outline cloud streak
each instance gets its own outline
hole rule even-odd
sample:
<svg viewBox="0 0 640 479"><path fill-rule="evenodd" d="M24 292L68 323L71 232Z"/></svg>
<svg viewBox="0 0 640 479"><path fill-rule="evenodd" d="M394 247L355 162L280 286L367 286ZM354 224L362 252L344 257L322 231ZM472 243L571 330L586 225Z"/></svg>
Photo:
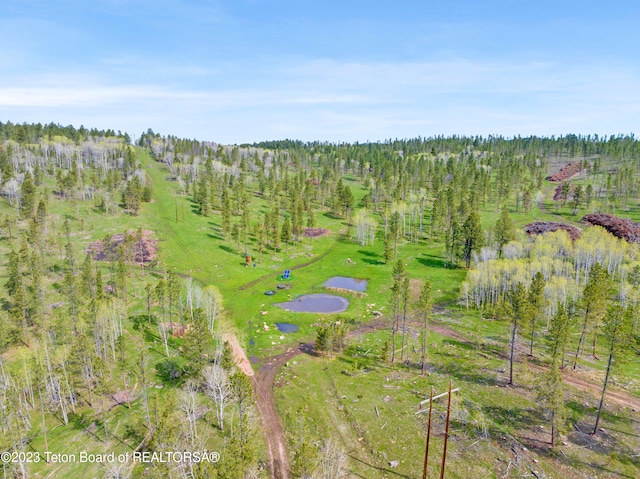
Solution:
<svg viewBox="0 0 640 479"><path fill-rule="evenodd" d="M640 75L633 65L618 64L599 68L563 65L556 62L488 62L463 59L432 62L341 62L333 60L281 60L280 64L254 65L251 73L260 79L232 87L233 81L227 72L243 77L249 73L240 65L176 69L169 75L131 75L124 77L118 73L135 63L135 57L115 57L90 70L65 73L63 68L38 77L6 76L0 80L0 107L16 112L22 109L31 115L38 111L63 112L63 116L83 118L80 122L87 123L90 118L116 117L116 111L137 113L123 113L121 128L135 132L151 127L158 131L230 142L242 142L286 136L305 139L366 140L434 134L558 134L570 132L625 132L624 125L640 110ZM170 64L155 63L155 69L171 71ZM228 137L216 137L216 132L223 132ZM177 118L183 131L176 131ZM115 64L118 70L109 69Z"/></svg>

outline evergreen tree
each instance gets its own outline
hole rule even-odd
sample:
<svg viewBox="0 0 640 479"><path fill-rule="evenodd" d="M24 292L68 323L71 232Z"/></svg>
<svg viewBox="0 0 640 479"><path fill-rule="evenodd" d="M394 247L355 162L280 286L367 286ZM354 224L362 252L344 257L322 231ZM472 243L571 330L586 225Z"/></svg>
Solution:
<svg viewBox="0 0 640 479"><path fill-rule="evenodd" d="M95 297L94 285L95 283L92 261L90 254L86 254L82 265L81 274L80 284L81 294L87 299Z"/></svg>
<svg viewBox="0 0 640 479"><path fill-rule="evenodd" d="M509 380L508 384L513 385L513 365L515 353L515 345L517 338L517 331L518 327L528 314L530 306L528 302L527 293L526 289L523 284L519 282L511 292L509 293L507 306L512 320L512 326L510 346L509 365Z"/></svg>
<svg viewBox="0 0 640 479"><path fill-rule="evenodd" d="M241 371L237 371L230 376L230 380L232 393L238 407L239 419L238 430L240 450L240 455L243 463L247 462L248 456L251 456L250 451L247 450L249 435L247 428L248 424L247 409L253 398L253 389L251 379Z"/></svg>
<svg viewBox="0 0 640 479"><path fill-rule="evenodd" d="M354 198L351 189L348 185L344 185L342 189L339 192L339 196L341 205L344 211L344 216L348 218L353 207L354 203Z"/></svg>
<svg viewBox="0 0 640 479"><path fill-rule="evenodd" d="M572 214L575 215L581 204L583 197L583 190L581 185L576 185L574 189L573 196L572 206L573 206L572 210Z"/></svg>
<svg viewBox="0 0 640 479"><path fill-rule="evenodd" d="M27 172L25 175L20 191L20 213L23 218L28 218L32 216L34 211L35 202L36 194L36 190L31 173Z"/></svg>
<svg viewBox="0 0 640 479"><path fill-rule="evenodd" d="M184 343L182 355L186 361L185 370L190 377L195 377L199 376L202 370L207 363L207 352L210 335L207 328L205 316L201 308L196 308L194 311L193 321L191 322L191 326L184 335Z"/></svg>
<svg viewBox="0 0 640 479"><path fill-rule="evenodd" d="M5 282L5 287L9 295L10 296L14 296L17 290L22 284L22 274L20 270L20 258L19 254L12 249L8 254L8 266L7 264L8 279L6 283Z"/></svg>
<svg viewBox="0 0 640 479"><path fill-rule="evenodd" d="M288 250L288 245L291 238L291 221L289 217L290 216L286 216L282 226L281 233L281 239L282 241L285 245L285 249Z"/></svg>
<svg viewBox="0 0 640 479"><path fill-rule="evenodd" d="M432 286L430 281L426 279L422 288L418 302L418 310L423 322L422 352L421 357L422 369L421 373L424 375L426 371L427 340L427 335L428 325L432 307Z"/></svg>
<svg viewBox="0 0 640 479"><path fill-rule="evenodd" d="M465 222L462 229L462 237L464 238L463 253L463 257L466 263L466 267L469 268L473 251L474 252L479 252L484 245L484 235L480 223L480 219L478 213L474 211L472 211Z"/></svg>
<svg viewBox="0 0 640 479"><path fill-rule="evenodd" d="M388 264L391 260L395 258L393 244L393 240L392 235L388 234L385 236L384 247L384 253L385 263Z"/></svg>
<svg viewBox="0 0 640 479"><path fill-rule="evenodd" d="M496 222L495 229L495 239L498 246L498 252L500 258L501 256L503 247L511 241L515 240L516 235L515 226L506 208L505 208Z"/></svg>
<svg viewBox="0 0 640 479"><path fill-rule="evenodd" d="M117 296L122 299L126 301L126 276L127 270L125 260L125 254L124 247L121 243L117 249L116 281L115 282Z"/></svg>
<svg viewBox="0 0 640 479"><path fill-rule="evenodd" d="M312 479L317 468L319 458L318 457L318 451L317 447L304 440L299 446L298 450L295 453L291 470L292 476L297 479Z"/></svg>
<svg viewBox="0 0 640 479"><path fill-rule="evenodd" d="M612 370L625 362L631 350L633 309L629 307L625 309L618 305L610 305L604 319L604 333L609 342L609 355L603 388L595 423L593 434L597 433L603 407L610 374Z"/></svg>
<svg viewBox="0 0 640 479"><path fill-rule="evenodd" d="M222 191L221 210L221 226L223 235L227 240L231 232L231 210L229 197L227 188L225 186Z"/></svg>
<svg viewBox="0 0 640 479"><path fill-rule="evenodd" d="M391 362L393 363L395 359L395 335L398 328L398 322L401 312L403 309L403 302L405 295L405 284L406 274L405 265L399 258L392 271L393 284L391 288L390 308L391 310L391 331L392 335L391 340Z"/></svg>
<svg viewBox="0 0 640 479"><path fill-rule="evenodd" d="M103 280L101 271L98 269L96 273L95 292L95 298L98 302L103 300L104 298L104 293L105 295Z"/></svg>
<svg viewBox="0 0 640 479"><path fill-rule="evenodd" d="M536 331L537 319L542 315L544 304L544 291L546 283L541 272L537 272L532 279L529 289L528 299L530 307L530 310L527 316L530 338L530 348L529 355L533 357L533 350Z"/></svg>
<svg viewBox="0 0 640 479"><path fill-rule="evenodd" d="M464 240L461 229L456 217L452 217L449 227L446 231L445 240L445 248L449 258L449 262L451 266L457 265L459 259L462 255Z"/></svg>
<svg viewBox="0 0 640 479"><path fill-rule="evenodd" d="M207 179L205 175L201 175L200 179L198 183L198 188L194 199L199 207L199 213L204 216L209 216L209 199L208 190Z"/></svg>
<svg viewBox="0 0 640 479"><path fill-rule="evenodd" d="M549 370L543 375L539 384L538 393L538 399L541 404L548 412L550 416L551 432L551 446L554 447L557 435L562 432L564 428L566 411L565 402L565 392L558 358L553 358Z"/></svg>
<svg viewBox="0 0 640 479"><path fill-rule="evenodd" d="M610 287L610 278L608 273L600 263L595 263L590 269L589 278L583 292L582 298L582 302L584 310L583 324L580 337L575 355L573 369L576 368L578 359L588 328L592 329L594 333L594 342L593 353L595 357L595 349L598 327L606 311L607 303Z"/></svg>
<svg viewBox="0 0 640 479"><path fill-rule="evenodd" d="M551 358L560 357L560 368L564 368L564 359L566 346L569 338L570 328L570 320L566 310L562 303L558 303L557 311L551 320L548 335L547 337L550 345Z"/></svg>

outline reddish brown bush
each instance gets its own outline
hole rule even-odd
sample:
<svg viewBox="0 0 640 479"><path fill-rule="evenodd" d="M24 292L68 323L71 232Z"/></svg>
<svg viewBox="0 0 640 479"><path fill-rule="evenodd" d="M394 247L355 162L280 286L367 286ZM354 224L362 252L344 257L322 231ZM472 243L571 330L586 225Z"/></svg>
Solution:
<svg viewBox="0 0 640 479"><path fill-rule="evenodd" d="M580 163L575 162L569 164L565 166L556 173L546 177L546 181L556 182L560 182L565 180L580 172L581 168Z"/></svg>
<svg viewBox="0 0 640 479"><path fill-rule="evenodd" d="M609 214L588 214L583 217L583 221L588 225L596 225L604 227L608 231L616 237L624 239L629 242L640 243L640 224L634 222L629 219L619 218Z"/></svg>
<svg viewBox="0 0 640 479"><path fill-rule="evenodd" d="M330 230L323 228L306 228L304 232L304 236L307 237L319 237L327 235L331 233L331 230Z"/></svg>
<svg viewBox="0 0 640 479"><path fill-rule="evenodd" d="M125 252L128 260L133 254L133 261L138 264L146 264L154 261L157 257L157 247L158 241L152 238L152 232L144 229L140 242L134 240L131 252ZM118 233L113 235L107 245L104 240L95 241L89 244L85 252L91 255L95 260L102 261L108 261L117 260L117 247L125 241L125 233ZM127 233L135 238L136 232L130 229Z"/></svg>
<svg viewBox="0 0 640 479"><path fill-rule="evenodd" d="M525 232L529 235L539 235L548 232L552 232L560 230L564 230L568 232L572 240L578 239L581 235L581 230L578 228L571 225L557 222L536 222L525 225Z"/></svg>

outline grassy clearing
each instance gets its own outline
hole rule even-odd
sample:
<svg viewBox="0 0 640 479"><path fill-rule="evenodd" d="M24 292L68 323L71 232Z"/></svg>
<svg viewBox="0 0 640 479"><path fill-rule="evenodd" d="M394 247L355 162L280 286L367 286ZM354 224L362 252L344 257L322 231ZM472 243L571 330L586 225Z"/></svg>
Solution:
<svg viewBox="0 0 640 479"><path fill-rule="evenodd" d="M400 244L398 252L417 288L425 277L434 285L434 301L440 305L432 321L458 332L463 338L453 338L433 333L429 334L429 376L421 377L417 369L403 366L391 367L378 360L382 345L389 335L385 330L356 337L346 352L333 358L298 356L279 372L275 393L291 451L295 451L301 437L316 442L331 437L338 438L350 456L349 466L355 477L418 477L421 470L426 420L415 414L419 402L425 398L431 387L442 393L451 378L462 392L453 399L453 417L448 470L451 477L520 477L533 471L551 476L583 477L596 471L599 476L635 477L640 467L635 450L639 450L640 425L633 411L606 405L603 423L606 433L592 439L573 430L566 437L567 444L552 452L546 443L550 429L536 405L536 376L523 364L517 364L516 388L504 388L509 323L482 318L478 311L465 311L457 306L458 289L467 272L463 269L445 268L441 243L424 242ZM155 284L164 270L174 270L221 289L227 314L219 323L220 329L236 331L249 356L258 361L314 337L316 324L324 318L340 318L355 327L373 318L373 311L387 312L392 264L384 264L383 242L363 248L347 235L348 221L327 213L316 216L317 226L332 230L330 235L281 248L278 252L267 249L256 267L245 267L243 244L222 240L219 214L201 217L189 197L176 197L178 184L167 180L167 170L138 149L138 157L153 184L153 202L143 205L139 217L122 214L103 215L89 202L52 201L53 235L60 234L62 219L69 218L78 258L89 242L128 229L151 229L159 240L161 261L143 277L139 271L130 283L131 305L125 333L141 341L129 344L125 357L131 365L141 346L147 348L150 364L150 403L159 410L176 409L170 398L177 385L162 375L167 360L156 328L137 327L133 317L145 314L144 283ZM137 446L146 433L143 408L138 398L130 409L120 405L105 414L112 439L106 445L102 417L83 406L70 427L61 427L58 418L47 417L49 450L63 452L82 447L91 452L119 452ZM321 283L336 275L368 279L367 294L341 293L351 301L347 312L331 315L287 312L273 305L302 294L327 292ZM586 429L592 421L597 397L571 388L567 401L570 423ZM43 465L34 466L33 473L58 477L102 474L101 465ZM566 208L556 212L547 199L547 212L534 207L530 213L510 212L518 227L535 220L557 221L560 217L575 221ZM437 477L444 425L443 402L437 404L429 477ZM640 397L640 364L636 361L624 365L614 382ZM278 273L310 261L327 252L321 260L293 271L292 288L267 297L263 292L276 288ZM210 449L222 450L224 438L208 418L199 424ZM592 381L600 384L605 362L581 359L579 365L594 371ZM482 211L483 228L492 229L500 213L492 204ZM415 361L420 325L411 325L409 356ZM251 199L254 217L268 206L265 200L256 195ZM277 332L275 323L295 323L300 331L289 334ZM11 369L22 367L18 349L5 356ZM44 451L44 440L35 426L31 448ZM347 178L357 202L366 193L359 183ZM171 339L172 354L178 354L182 339ZM259 255L251 239L247 250L257 260ZM264 277L263 281L241 291L241 286ZM107 281L113 276L106 265L101 268ZM182 418L174 410L170 418L178 423ZM114 370L113 382L125 369ZM4 239L0 244L3 252L9 250ZM398 468L391 468L390 461L399 460ZM0 214L11 210L1 203Z"/></svg>
<svg viewBox="0 0 640 479"><path fill-rule="evenodd" d="M280 411L286 426L291 450L298 448L301 422L304 439L317 443L327 437L339 438L351 458L349 465L355 477L417 477L421 474L426 422L423 415L416 416L419 402L427 397L431 386L437 393L446 391L449 379L462 390L452 400L451 438L448 450L447 477L520 477L533 471L556 477L560 470L567 477L585 477L595 466L599 471L599 477L607 477L615 471L625 477L633 477L640 465L632 452L638 445L638 429L640 425L630 409L611 408L606 421L607 436L595 437L572 431L554 452L549 446L549 427L535 401L536 376L519 364L516 387L505 387L504 361L496 358L496 343L483 340L479 345L431 333L429 339L429 376L421 377L418 371L399 366L393 368L378 361L377 356L387 332L362 335L343 355L333 358L298 357L281 371L276 389ZM587 430L594 417L595 398L585 396L584 392L569 388L567 399L570 421ZM431 447L429 477L438 477L443 435L445 402L441 400L434 405L435 437ZM399 459L399 465L392 469L388 463Z"/></svg>

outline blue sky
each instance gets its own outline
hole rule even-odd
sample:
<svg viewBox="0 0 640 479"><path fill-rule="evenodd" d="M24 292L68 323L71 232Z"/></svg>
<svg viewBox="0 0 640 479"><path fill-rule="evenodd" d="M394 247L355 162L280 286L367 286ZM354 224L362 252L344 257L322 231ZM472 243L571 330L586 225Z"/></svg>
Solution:
<svg viewBox="0 0 640 479"><path fill-rule="evenodd" d="M424 1L188 0L1 0L0 5L0 121L62 123L126 131L135 136L149 128L160 133L230 143L289 138L331 141L360 141L440 135L557 135L569 133L637 134L640 123L640 1L597 2L565 0Z"/></svg>

